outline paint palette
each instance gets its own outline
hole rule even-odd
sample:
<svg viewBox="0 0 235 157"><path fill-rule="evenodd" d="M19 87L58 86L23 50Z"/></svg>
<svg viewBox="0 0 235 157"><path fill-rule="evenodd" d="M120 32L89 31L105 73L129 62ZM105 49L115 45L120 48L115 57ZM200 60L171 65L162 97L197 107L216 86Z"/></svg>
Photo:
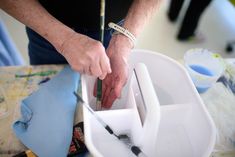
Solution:
<svg viewBox="0 0 235 157"><path fill-rule="evenodd" d="M148 157L208 157L212 152L215 142L215 126L202 101L185 68L177 62L170 58L154 52L143 50L133 50L130 56L129 64L130 66L130 76L129 81L123 90L121 99L116 101L110 110L101 111L97 111L98 115L119 134L127 133L131 136L134 143L144 150ZM85 138L86 144L91 154L97 157L105 156L120 157L135 157L131 152L124 148L125 146L106 133L104 129L96 122L88 112L84 108L84 122ZM82 76L82 96L84 100L89 103L91 107L95 108L95 99L92 95L95 78L87 76ZM133 79L133 69L139 66L139 63L144 64L148 72L141 70L137 76L137 85ZM151 106L150 108L140 105L143 99L145 106ZM142 94L138 92L138 83L141 88ZM147 145L151 150L144 149ZM145 118L148 116L152 118Z"/></svg>

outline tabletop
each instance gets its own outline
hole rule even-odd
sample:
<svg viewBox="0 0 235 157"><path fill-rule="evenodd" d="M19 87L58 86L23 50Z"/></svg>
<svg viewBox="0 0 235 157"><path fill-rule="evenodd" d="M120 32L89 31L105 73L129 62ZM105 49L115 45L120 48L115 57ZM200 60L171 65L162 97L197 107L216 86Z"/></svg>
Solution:
<svg viewBox="0 0 235 157"><path fill-rule="evenodd" d="M13 67L15 66L9 67L1 67L0 70L0 156L3 157L11 156L20 152L26 149L20 142L16 137L12 130L12 126L13 122L17 120L20 116L20 108L19 110L21 100L22 100L33 92L37 90L39 85L44 82L47 81L63 68L63 65L48 65L44 66L35 66Z"/></svg>
<svg viewBox="0 0 235 157"><path fill-rule="evenodd" d="M13 122L17 120L20 116L20 109L19 109L21 100L22 100L33 92L37 90L40 84L45 82L49 80L54 76L61 70L63 69L64 65L45 65L41 66L7 67L1 67L0 70L0 157L6 157L11 156L20 152L26 149L16 137L11 129ZM202 99L214 121L218 131L217 141L216 142L215 148L211 156L212 157L235 157L235 121L234 123L235 115L235 60L228 60L227 65L226 72L223 78L222 78L205 93L201 94Z"/></svg>

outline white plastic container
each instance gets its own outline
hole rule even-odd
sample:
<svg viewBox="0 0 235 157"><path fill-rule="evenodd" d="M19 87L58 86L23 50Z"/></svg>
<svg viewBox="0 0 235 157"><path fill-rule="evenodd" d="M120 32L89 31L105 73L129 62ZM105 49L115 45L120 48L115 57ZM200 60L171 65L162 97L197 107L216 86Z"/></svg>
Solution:
<svg viewBox="0 0 235 157"><path fill-rule="evenodd" d="M184 61L186 68L188 71L199 93L203 93L204 92L214 84L222 74L224 70L224 67L222 59L218 54L213 53L206 49L202 49L198 48L196 49L191 49L186 52L184 56Z"/></svg>
<svg viewBox="0 0 235 157"><path fill-rule="evenodd" d="M160 107L161 117L152 118L147 120L155 127L159 125L156 139L153 132L143 136L151 137L155 140L156 144L153 143L155 150L154 155L150 154L149 157L208 157L211 153L213 149L215 141L215 126L192 82L186 70L180 64L166 56L154 52L142 50L133 50L130 57L130 75L137 63L144 63L148 70L158 99L150 97L147 99L149 103L159 99ZM113 137L108 134L102 127L92 116L89 112L84 109L84 124L86 145L93 156L98 157L102 156L107 157L129 157L134 156L125 146ZM120 100L116 101L111 110L97 112L118 134L125 133L132 133L139 129L134 126L133 120L137 117L134 104L132 103L130 94L128 94L130 85L129 82L123 90L122 98ZM82 96L85 101L94 104L94 98L92 94L94 82L94 78L87 76L82 76ZM136 145L141 145L141 148L150 143L151 138L148 138L149 141L145 141L142 144L135 140L135 136L131 135ZM156 107L159 105L156 102Z"/></svg>

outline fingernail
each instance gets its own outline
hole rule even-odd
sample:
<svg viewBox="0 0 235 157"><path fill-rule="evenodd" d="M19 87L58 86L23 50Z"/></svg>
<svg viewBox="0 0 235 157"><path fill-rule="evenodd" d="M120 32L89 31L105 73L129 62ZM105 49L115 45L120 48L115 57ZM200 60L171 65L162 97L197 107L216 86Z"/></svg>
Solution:
<svg viewBox="0 0 235 157"><path fill-rule="evenodd" d="M99 79L102 80L106 77L100 76Z"/></svg>

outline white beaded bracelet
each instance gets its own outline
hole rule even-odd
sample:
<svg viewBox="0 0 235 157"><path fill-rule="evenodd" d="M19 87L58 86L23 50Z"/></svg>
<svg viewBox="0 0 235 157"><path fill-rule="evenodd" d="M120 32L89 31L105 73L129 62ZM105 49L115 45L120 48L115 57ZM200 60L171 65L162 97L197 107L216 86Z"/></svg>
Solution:
<svg viewBox="0 0 235 157"><path fill-rule="evenodd" d="M120 33L124 35L129 38L132 42L133 44L133 48L135 46L136 40L135 36L126 29L112 22L111 21L108 25L108 26L116 31L116 32L113 33L115 34Z"/></svg>

